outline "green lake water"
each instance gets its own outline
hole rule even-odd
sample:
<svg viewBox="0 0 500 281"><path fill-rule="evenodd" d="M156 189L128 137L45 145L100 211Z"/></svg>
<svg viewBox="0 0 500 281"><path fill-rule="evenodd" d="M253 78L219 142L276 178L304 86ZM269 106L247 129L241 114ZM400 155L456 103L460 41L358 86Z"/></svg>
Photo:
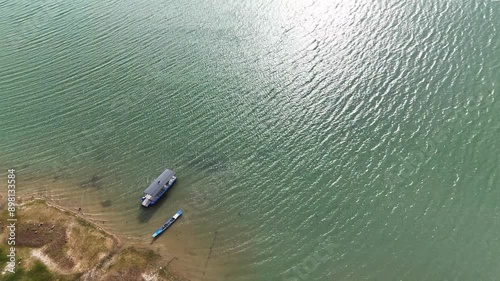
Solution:
<svg viewBox="0 0 500 281"><path fill-rule="evenodd" d="M122 1L0 0L0 162L3 169L16 166L19 177L65 179L93 192L97 204L108 199L118 217L108 223L126 235L147 238L158 225L179 208L185 211L185 222L197 229L193 235L204 241L217 233L212 255L231 260L224 275L212 280L500 280L500 100L500 1L395 1L337 0L297 1L185 1ZM167 167L176 170L179 180L159 211L144 219L139 207L142 190ZM71 197L70 191L57 193L60 198ZM37 186L30 186L23 192L36 193Z"/></svg>

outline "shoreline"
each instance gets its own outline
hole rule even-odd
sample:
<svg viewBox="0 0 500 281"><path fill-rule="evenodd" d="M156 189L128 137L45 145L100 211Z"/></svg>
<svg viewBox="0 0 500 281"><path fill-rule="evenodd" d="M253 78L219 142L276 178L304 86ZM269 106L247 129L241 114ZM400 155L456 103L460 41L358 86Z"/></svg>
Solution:
<svg viewBox="0 0 500 281"><path fill-rule="evenodd" d="M169 230L169 234L161 236L151 244L150 235L162 224L158 220L163 220L163 216L157 216L143 224L134 223L138 210L132 208L132 212L122 212L122 206L105 207L98 203L102 198L98 189L82 187L70 181L37 176L39 177L27 177L18 184L23 193L17 194L17 201L21 216L24 207L34 201L43 201L47 206L73 217L78 218L95 226L95 228L113 238L120 249L129 247L155 252L158 264L166 264L170 275L180 276L182 280L221 280L227 273L227 258L211 254L214 241L200 238L199 226L191 223L189 217L182 220ZM0 205L4 211L6 198L0 194ZM166 267L160 265L159 268L164 271ZM206 268L209 258L211 264ZM164 212L164 207L159 214Z"/></svg>
<svg viewBox="0 0 500 281"><path fill-rule="evenodd" d="M72 280L76 278L80 280L159 280L182 281L189 280L169 264L165 264L159 253L145 247L123 243L119 236L90 221L80 214L64 207L40 198L21 199L21 202L17 205L19 214L16 224L16 259L17 263L15 273L6 272L7 264L1 263L2 273L0 280L9 280L9 278L23 278L33 272L41 276L41 280L48 278L62 280ZM0 225L1 232L0 237L5 242L6 238L6 228L2 221ZM0 248L1 252L8 252L4 242ZM4 222L6 218L6 210L3 210L1 214ZM9 276L11 273L18 276Z"/></svg>
<svg viewBox="0 0 500 281"><path fill-rule="evenodd" d="M47 199L46 199L39 197L32 197L28 199L25 199L21 198L21 202L22 203L17 206L23 208L23 205L28 204L33 201L40 201L44 202L47 206L54 208L62 212L67 212L71 215L84 220L87 222L92 223L94 227L105 233L113 238L117 244L117 246L121 246L122 242L118 235L115 234L110 231L103 228L94 222L89 218L85 217L85 215L81 213L77 212L74 211L69 208L64 207L58 204Z"/></svg>

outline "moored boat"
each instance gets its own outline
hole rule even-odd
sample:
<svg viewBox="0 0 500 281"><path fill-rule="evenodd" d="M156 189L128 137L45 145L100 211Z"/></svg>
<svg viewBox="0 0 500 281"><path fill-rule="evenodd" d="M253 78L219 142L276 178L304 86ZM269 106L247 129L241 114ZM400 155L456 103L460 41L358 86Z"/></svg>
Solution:
<svg viewBox="0 0 500 281"><path fill-rule="evenodd" d="M147 207L156 203L165 193L165 192L169 190L176 180L176 173L170 169L166 169L144 192L144 196L141 198L142 206Z"/></svg>
<svg viewBox="0 0 500 281"><path fill-rule="evenodd" d="M177 219L177 218L181 216L183 212L181 211L183 210L180 210L172 217L161 227L151 236L154 238L161 234L173 224Z"/></svg>

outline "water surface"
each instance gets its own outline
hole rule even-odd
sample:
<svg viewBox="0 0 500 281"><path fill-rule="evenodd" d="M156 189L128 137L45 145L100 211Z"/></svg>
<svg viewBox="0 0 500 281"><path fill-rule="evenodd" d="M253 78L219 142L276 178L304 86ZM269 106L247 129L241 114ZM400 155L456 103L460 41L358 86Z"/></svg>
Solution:
<svg viewBox="0 0 500 281"><path fill-rule="evenodd" d="M19 1L0 1L0 120L0 158L3 168L16 166L20 177L69 182L81 191L59 188L45 190L60 201L83 204L108 221L106 226L145 243L153 230L178 209L185 209L183 226L191 229L190 235L206 244L191 249L189 255L230 261L223 276L205 273L211 261L192 269L201 280L495 280L500 274L496 260L500 259L499 184L499 62L500 2L491 1L416 1L409 3L393 1L279 1L261 0L244 3L236 1ZM180 180L157 212L144 213L138 206L142 190L168 166L176 171ZM42 192L36 184L19 191L29 193Z"/></svg>

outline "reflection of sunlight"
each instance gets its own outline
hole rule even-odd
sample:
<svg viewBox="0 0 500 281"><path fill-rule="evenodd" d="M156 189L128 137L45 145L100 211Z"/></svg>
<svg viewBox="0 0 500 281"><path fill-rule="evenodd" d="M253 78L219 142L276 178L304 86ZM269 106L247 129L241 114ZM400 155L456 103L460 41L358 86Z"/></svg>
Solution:
<svg viewBox="0 0 500 281"><path fill-rule="evenodd" d="M284 0L280 1L272 1L268 6L260 7L258 14L268 16L257 26L259 37L254 46L254 50L261 50L260 57L266 57L265 63L278 64L289 59L294 61L306 55L313 55L319 52L332 52L350 44L354 39L358 40L360 24L370 14L370 10L373 6L368 4L367 0ZM322 53L321 58L327 58L326 54Z"/></svg>
<svg viewBox="0 0 500 281"><path fill-rule="evenodd" d="M348 22L352 16L352 9L356 6L356 1L338 0L310 0L302 1L286 1L280 10L280 25L288 31L293 31L294 35L297 39L302 38L302 40L309 43L313 40L322 41L322 38L336 36L346 32L349 26Z"/></svg>
<svg viewBox="0 0 500 281"><path fill-rule="evenodd" d="M247 9L250 17L247 22L252 25L250 35L247 28L242 35L245 40L244 48L239 48L242 62L252 61L252 64L244 64L249 68L249 72L254 73L260 81L275 85L288 85L292 83L299 85L317 85L321 79L325 80L324 73L328 72L330 77L342 75L343 72L352 71L368 60L360 60L358 55L364 51L367 43L371 37L369 30L376 29L375 24L380 24L380 3L373 4L367 0L279 0L273 1L261 0ZM335 67L341 65L345 67Z"/></svg>

